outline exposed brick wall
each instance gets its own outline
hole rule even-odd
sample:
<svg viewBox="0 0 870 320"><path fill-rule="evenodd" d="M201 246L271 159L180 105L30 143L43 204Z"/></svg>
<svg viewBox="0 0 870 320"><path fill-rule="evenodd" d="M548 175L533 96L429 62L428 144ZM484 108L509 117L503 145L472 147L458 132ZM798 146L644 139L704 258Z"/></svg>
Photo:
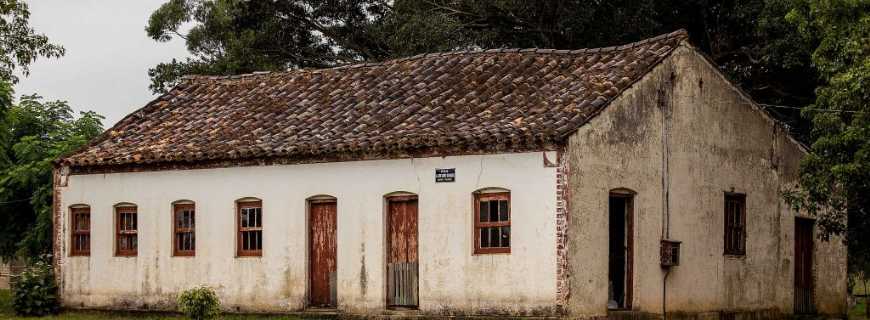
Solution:
<svg viewBox="0 0 870 320"><path fill-rule="evenodd" d="M556 223L557 276L557 306L566 307L570 293L568 263L567 239L569 212L569 190L568 186L569 168L567 156L564 148L558 152L557 160L558 164L556 172L557 193Z"/></svg>
<svg viewBox="0 0 870 320"><path fill-rule="evenodd" d="M52 253L54 274L59 296L59 301L62 297L63 284L62 281L62 271L61 266L63 262L63 246L64 242L63 231L63 219L61 204L61 194L60 190L62 181L61 172L62 170L58 168L53 168L53 192L52 211L53 215L52 220L53 221L52 232L53 239Z"/></svg>

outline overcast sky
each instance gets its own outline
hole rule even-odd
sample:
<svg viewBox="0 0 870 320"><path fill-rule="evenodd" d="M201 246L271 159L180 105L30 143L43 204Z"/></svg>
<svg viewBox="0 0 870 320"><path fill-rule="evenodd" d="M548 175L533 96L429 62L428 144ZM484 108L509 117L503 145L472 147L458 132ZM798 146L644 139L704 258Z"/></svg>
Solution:
<svg viewBox="0 0 870 320"><path fill-rule="evenodd" d="M51 100L59 99L69 101L74 110L92 110L105 116L104 127L108 128L127 114L143 106L154 97L148 88L149 80L147 73L148 68L160 62L187 55L183 41L177 39L168 43L159 43L148 38L144 30L149 14L167 0L27 0L31 14L30 23L38 32L46 34L53 41L66 47L66 55L58 59L41 59L32 65L29 77L21 77L21 81L15 86L16 96L37 93Z"/></svg>

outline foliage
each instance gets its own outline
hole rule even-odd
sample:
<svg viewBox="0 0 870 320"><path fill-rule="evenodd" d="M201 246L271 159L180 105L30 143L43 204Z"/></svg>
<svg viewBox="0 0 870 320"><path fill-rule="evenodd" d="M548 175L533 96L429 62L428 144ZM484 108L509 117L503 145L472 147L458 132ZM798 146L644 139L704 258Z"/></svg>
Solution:
<svg viewBox="0 0 870 320"><path fill-rule="evenodd" d="M865 299L859 299L856 304L848 313L847 319L854 320L865 320L869 318L867 315L867 303Z"/></svg>
<svg viewBox="0 0 870 320"><path fill-rule="evenodd" d="M803 106L813 101L818 76L809 64L812 45L784 20L791 0L716 1L712 0L618 0L608 1L552 0L529 1L519 0L334 0L328 1L296 0L243 1L239 0L170 0L152 14L145 31L157 42L179 37L185 40L193 58L162 63L150 69L151 89L156 92L166 92L185 74L223 75L294 68L323 67L358 61L375 61L424 53L477 48L529 47L563 49L573 49L621 44L685 28L689 31L693 43L709 54L722 69L760 102L780 105ZM797 110L771 109L772 113L799 130L808 131L809 124L801 119ZM189 32L181 34L185 25L193 25Z"/></svg>
<svg viewBox="0 0 870 320"><path fill-rule="evenodd" d="M65 310L56 316L42 319L71 320L177 320L184 318L174 314L112 311L78 310ZM40 318L30 317L17 317L11 305L11 294L9 290L4 290L0 289L0 319L9 320L34 320ZM300 320L301 318L295 315L259 315L227 314L220 317L223 320Z"/></svg>
<svg viewBox="0 0 870 320"><path fill-rule="evenodd" d="M27 268L18 275L12 287L13 297L12 304L15 311L18 315L29 316L43 316L51 314L56 314L59 310L59 301L57 295L57 288L55 283L52 265L49 263L50 257L46 255L39 259L35 259Z"/></svg>
<svg viewBox="0 0 870 320"><path fill-rule="evenodd" d="M16 83L18 78L13 74L17 66L25 76L29 74L29 66L39 57L54 58L62 56L66 53L62 46L51 43L45 35L39 34L28 24L30 13L25 2L18 0L0 0L0 80Z"/></svg>
<svg viewBox="0 0 870 320"><path fill-rule="evenodd" d="M770 104L804 106L813 100L812 90L816 84L816 75L810 66L810 48L785 21L788 0L754 0L742 1L684 0L544 1L501 0L497 1L459 1L445 0L429 1L397 0L383 25L394 34L384 42L393 56L399 56L459 48L529 47L567 49L604 46L626 43L684 28L689 32L692 43L708 54L719 67L758 101ZM808 127L794 110L773 109L769 111L796 128Z"/></svg>
<svg viewBox="0 0 870 320"><path fill-rule="evenodd" d="M203 74L226 75L256 71L279 70L290 68L323 67L341 62L368 58L368 46L357 46L367 43L366 36L361 30L375 18L381 15L386 6L386 0L333 0L329 1L309 0L293 1L279 0L257 1L227 0L170 0L153 12L149 19L146 29L147 34L157 41L168 41L174 36L183 38L193 58L159 64L148 71L153 81L150 87L155 92L167 91L183 74ZM187 23L192 23L193 27L183 35L181 28Z"/></svg>
<svg viewBox="0 0 870 320"><path fill-rule="evenodd" d="M52 199L52 161L63 154L79 148L102 131L101 122L103 117L91 111L83 112L76 118L66 101L45 101L38 95L23 96L19 102L8 109L3 118L0 134L3 143L0 152L0 239L0 256L10 258L17 254L21 256L36 256L51 251L52 221L51 207Z"/></svg>
<svg viewBox="0 0 870 320"><path fill-rule="evenodd" d="M817 98L814 103L804 110L803 114L812 120L812 143L809 154L801 162L800 187L787 193L787 198L795 207L817 217L823 236L844 235L849 242L849 259L851 271L867 271L870 261L870 195L870 16L870 0L795 0L787 17L804 38L818 43L812 54L812 62L821 75L822 83L816 91Z"/></svg>
<svg viewBox="0 0 870 320"><path fill-rule="evenodd" d="M54 58L62 56L65 52L62 46L51 43L45 35L37 33L29 24L30 13L26 4L19 0L0 0L0 207L0 258L11 258L17 250L29 255L48 252L50 248L51 159L61 152L67 151L80 138L76 135L86 134L94 119L99 129L99 116L91 113L82 116L82 120L71 120L69 107L63 102L54 102L43 105L36 96L25 97L19 106L14 106L12 85L19 80L14 73L19 72L25 76L29 74L29 66L39 57ZM79 126L74 129L65 128L73 124Z"/></svg>
<svg viewBox="0 0 870 320"><path fill-rule="evenodd" d="M215 319L220 313L220 302L214 290L205 286L189 289L180 294L177 302L180 310L191 319L197 320L208 319Z"/></svg>

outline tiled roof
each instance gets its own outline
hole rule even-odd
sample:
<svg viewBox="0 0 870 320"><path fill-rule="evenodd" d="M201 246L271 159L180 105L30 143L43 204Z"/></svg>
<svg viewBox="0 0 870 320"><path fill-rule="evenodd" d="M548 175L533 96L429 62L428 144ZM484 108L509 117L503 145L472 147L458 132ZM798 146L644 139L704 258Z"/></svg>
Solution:
<svg viewBox="0 0 870 320"><path fill-rule="evenodd" d="M427 149L467 147L471 150L483 150L495 145L501 150L533 149L562 141L661 61L687 37L683 30L619 47L575 50L507 49L429 54L372 64L362 64L319 70L302 70L232 76L189 76L169 92L126 117L82 149L58 161L74 167L108 166L269 158L316 158L339 154L364 154Z"/></svg>

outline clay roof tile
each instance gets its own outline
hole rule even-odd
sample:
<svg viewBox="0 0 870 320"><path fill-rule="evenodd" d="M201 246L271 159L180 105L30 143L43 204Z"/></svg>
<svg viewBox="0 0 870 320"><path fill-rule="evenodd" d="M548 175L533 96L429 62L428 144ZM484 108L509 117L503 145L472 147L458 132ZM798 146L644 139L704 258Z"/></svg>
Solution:
<svg viewBox="0 0 870 320"><path fill-rule="evenodd" d="M138 163L217 160L281 156L292 157L348 152L373 152L435 146L477 146L494 143L509 150L512 145L527 147L562 139L582 125L672 52L687 36L683 30L619 47L570 50L533 49L497 49L428 54L377 63L358 64L327 69L268 72L229 76L186 76L169 92L129 115L80 150L58 161L73 166L134 165Z"/></svg>

